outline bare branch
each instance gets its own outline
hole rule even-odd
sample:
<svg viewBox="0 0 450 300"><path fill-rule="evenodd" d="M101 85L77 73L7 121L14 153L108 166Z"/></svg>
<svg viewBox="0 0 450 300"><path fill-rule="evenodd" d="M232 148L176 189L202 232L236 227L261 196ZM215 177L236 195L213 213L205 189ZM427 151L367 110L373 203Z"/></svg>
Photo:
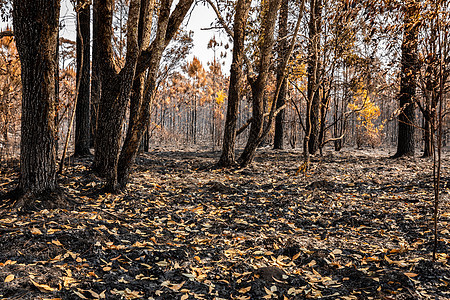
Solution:
<svg viewBox="0 0 450 300"><path fill-rule="evenodd" d="M14 32L10 30L5 30L7 31L1 31L0 34L0 39L4 37L10 37L14 36Z"/></svg>
<svg viewBox="0 0 450 300"><path fill-rule="evenodd" d="M211 7L214 11L220 23L223 27L229 36L233 39L234 37L233 32L227 25L224 19L220 13L218 9L212 0L206 0Z"/></svg>
<svg viewBox="0 0 450 300"><path fill-rule="evenodd" d="M300 25L303 14L304 7L306 0L302 0L300 7L300 11L298 17L297 23L292 37L290 46L288 50L283 59L281 68L282 72L282 78L278 84L276 88L275 95L273 100L271 109L269 114L269 119L266 126L263 131L262 135L260 137L260 141L266 136L273 124L274 117L283 109L285 108L286 104L281 107L277 110L275 110L275 106L278 99L282 83L286 79L287 67L294 48Z"/></svg>

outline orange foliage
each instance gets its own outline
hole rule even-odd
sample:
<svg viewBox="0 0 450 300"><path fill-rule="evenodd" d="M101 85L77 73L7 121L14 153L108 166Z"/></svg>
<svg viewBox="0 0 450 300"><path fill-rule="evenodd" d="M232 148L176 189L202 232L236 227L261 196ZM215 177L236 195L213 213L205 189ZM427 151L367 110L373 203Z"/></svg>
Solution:
<svg viewBox="0 0 450 300"><path fill-rule="evenodd" d="M357 122L358 120L357 129L356 142L359 149L363 144L367 144L373 147L379 146L381 143L383 126L382 124L377 126L373 123L378 119L381 114L380 107L372 102L368 91L361 87L355 92L353 102L348 105L350 109L357 113Z"/></svg>
<svg viewBox="0 0 450 300"><path fill-rule="evenodd" d="M4 140L8 141L8 133L13 133L20 120L20 109L21 105L20 101L21 89L21 71L19 57L13 37L5 37L0 40L0 133Z"/></svg>

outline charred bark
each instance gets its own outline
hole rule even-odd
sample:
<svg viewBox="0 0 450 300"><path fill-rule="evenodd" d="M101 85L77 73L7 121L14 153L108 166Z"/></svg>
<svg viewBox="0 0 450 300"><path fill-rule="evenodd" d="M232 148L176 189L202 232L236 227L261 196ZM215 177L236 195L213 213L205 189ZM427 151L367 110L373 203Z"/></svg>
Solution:
<svg viewBox="0 0 450 300"><path fill-rule="evenodd" d="M319 148L320 122L321 119L320 114L320 108L321 104L319 91L320 79L319 73L320 69L319 53L320 49L321 22L322 6L322 0L311 0L309 28L309 38L310 40L308 48L307 79L308 78L307 88L308 108L306 114L306 123L305 146L309 154L315 154Z"/></svg>
<svg viewBox="0 0 450 300"><path fill-rule="evenodd" d="M93 9L93 28L92 51L92 63L91 86L91 103L90 114L91 118L90 123L91 128L90 141L90 147L94 148L94 144L96 136L96 132L98 116L100 99L101 95L101 85L99 65L99 44L97 35L99 31L98 30L98 13L97 8L94 4Z"/></svg>
<svg viewBox="0 0 450 300"><path fill-rule="evenodd" d="M252 92L252 120L248 140L243 152L239 159L241 166L246 166L252 162L253 160L263 132L264 118L264 102L265 86L266 86L272 61L272 52L274 44L274 31L276 19L281 2L281 0L271 0L268 4L268 8L263 19L263 40L260 51L258 70L258 75L255 80L251 80Z"/></svg>
<svg viewBox="0 0 450 300"><path fill-rule="evenodd" d="M99 54L98 66L101 79L101 94L96 136L94 163L93 168L98 174L106 179L106 190L115 192L118 188L117 177L117 169L120 150L122 139L122 128L124 121L127 106L131 92L138 59L140 53L138 47L138 36L136 28L139 21L140 0L131 1L129 10L127 36L127 52L125 66L121 70L114 64L112 44L112 20L114 0L107 0L105 1L95 1L94 6L98 13L97 18L98 23L96 35L98 39L98 56Z"/></svg>
<svg viewBox="0 0 450 300"><path fill-rule="evenodd" d="M86 5L79 8L78 15L78 31L76 44L77 58L77 85L79 84L78 98L76 105L76 114L75 143L75 156L83 156L90 155L90 117L90 68L90 5ZM78 1L78 5L80 5L80 1Z"/></svg>
<svg viewBox="0 0 450 300"><path fill-rule="evenodd" d="M247 0L238 0L236 7L236 11L233 28L234 32L233 41L233 55L230 73L230 79L228 95L228 99L227 112L224 131L222 154L218 162L218 167L231 167L235 162L235 153L236 131L239 103L242 96L241 93L242 90L244 77L243 70L245 30L250 7L251 1Z"/></svg>
<svg viewBox="0 0 450 300"><path fill-rule="evenodd" d="M119 168L117 176L118 187L121 189L125 188L129 180L129 176L143 136L144 132L147 128L150 117L150 110L156 86L158 71L163 52L173 38L177 30L173 25L180 25L193 3L193 0L183 0L179 2L171 14L170 12L172 0L165 0L160 4L157 33L149 48L152 51L144 50L145 59L140 61L147 63L148 71L145 86L145 92L142 99L142 104L133 109L138 112L131 122L133 126L129 126L122 150L121 151L118 163ZM142 67L138 65L138 70ZM137 75L143 74L138 72Z"/></svg>
<svg viewBox="0 0 450 300"><path fill-rule="evenodd" d="M18 202L18 206L34 206L36 199L48 198L56 205L61 196L57 182L56 171L56 143L57 139L56 112L56 73L57 63L56 54L60 4L58 0L14 0L13 5L13 19L15 36L22 69L21 73L23 90L22 99L22 107L20 155L20 178L17 193L22 199Z"/></svg>
<svg viewBox="0 0 450 300"><path fill-rule="evenodd" d="M286 104L286 97L287 91L286 80L284 80L284 64L283 60L287 58L286 54L288 50L287 36L288 34L288 12L289 0L283 0L281 6L280 10L279 23L279 39L282 39L279 45L278 54L279 59L277 71L277 86L281 83L279 94L277 101L276 108L279 109ZM275 122L274 149L284 149L284 126L285 114L283 108L276 117Z"/></svg>
<svg viewBox="0 0 450 300"><path fill-rule="evenodd" d="M415 150L415 106L414 99L416 91L416 76L418 68L418 59L417 55L419 23L417 21L417 16L419 12L420 4L414 0L409 0L405 6L404 27L404 34L402 44L401 74L400 91L399 101L401 112L398 119L397 153L392 157L414 156Z"/></svg>

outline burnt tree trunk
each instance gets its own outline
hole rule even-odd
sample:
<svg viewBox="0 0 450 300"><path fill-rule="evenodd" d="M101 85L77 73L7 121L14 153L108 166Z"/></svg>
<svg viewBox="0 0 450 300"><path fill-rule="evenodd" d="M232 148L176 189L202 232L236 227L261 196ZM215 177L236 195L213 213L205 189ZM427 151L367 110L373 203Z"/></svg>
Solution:
<svg viewBox="0 0 450 300"><path fill-rule="evenodd" d="M319 56L320 46L321 24L322 2L321 0L311 0L310 9L309 34L308 59L307 68L307 76L308 80L307 87L308 108L306 114L306 127L305 142L304 144L309 154L315 154L319 148L320 114L320 99L319 90L320 80L319 75L320 65Z"/></svg>
<svg viewBox="0 0 450 300"><path fill-rule="evenodd" d="M130 109L127 135L129 134L131 129L135 127L135 123L138 118L143 105L146 75L144 72L136 75L134 80L132 93L130 99ZM143 0L141 4L141 9L139 18L138 35L138 44L141 49L146 49L150 43L152 20L153 15L152 13L154 5L154 0ZM142 141L140 145L140 151L148 151L149 137L148 139L148 130L143 131L147 137L147 138ZM148 127L148 121L147 123L147 129Z"/></svg>
<svg viewBox="0 0 450 300"><path fill-rule="evenodd" d="M218 167L231 167L235 162L235 154L236 132L239 102L241 98L241 93L244 82L243 65L245 30L251 2L250 0L238 0L236 6L236 11L233 28L234 32L233 39L233 55L230 73L230 79L228 95L228 101L222 149L222 153L218 163Z"/></svg>
<svg viewBox="0 0 450 300"><path fill-rule="evenodd" d="M32 205L37 196L49 196L58 191L58 187L56 175L56 154L57 128L55 120L56 114L56 70L58 63L56 58L60 0L14 0L13 5L13 20L15 36L22 69L21 75L23 88L22 101L22 107L20 155L20 177L17 191L22 198L19 205Z"/></svg>
<svg viewBox="0 0 450 300"><path fill-rule="evenodd" d="M282 0L280 11L279 22L279 39L282 39L279 45L278 54L279 61L277 71L277 86L279 85L281 80L282 81L277 100L276 108L278 109L284 106L286 102L286 98L287 90L286 80L284 80L284 64L283 60L286 59L286 54L288 50L287 36L288 34L288 12L289 0ZM285 113L283 108L276 117L275 122L274 149L284 149L284 129Z"/></svg>
<svg viewBox="0 0 450 300"><path fill-rule="evenodd" d="M90 5L85 5L79 8L78 15L78 31L76 44L77 60L77 85L79 84L78 96L76 106L76 117L75 140L75 156L83 156L90 155L90 117L90 68ZM80 5L81 0L79 0L77 5Z"/></svg>
<svg viewBox="0 0 450 300"><path fill-rule="evenodd" d="M423 157L431 157L433 154L433 134L434 132L432 122L431 120L435 120L433 119L425 118L424 122L425 122L423 130L424 130L424 148ZM435 116L432 117L435 118Z"/></svg>
<svg viewBox="0 0 450 300"><path fill-rule="evenodd" d="M94 143L96 134L99 106L101 94L101 84L99 66L99 44L97 35L98 33L98 15L97 8L94 4L93 9L93 28L92 51L92 63L91 86L91 103L90 114L91 118L90 123L91 128L90 141L90 147L94 148Z"/></svg>
<svg viewBox="0 0 450 300"><path fill-rule="evenodd" d="M156 73L159 67L159 63L162 53L162 49L156 49L156 47L152 47L152 56L158 52L158 58L152 60L147 75L143 72L136 76L133 87L133 92L131 96L130 109L129 124L123 147L120 154L118 163L119 169L117 174L118 178L119 187L124 188L129 179L129 175L135 158L142 142L142 138L150 120L150 115L151 99L147 99L148 94L144 92L148 88L155 88L149 86L147 79L151 77L155 78L154 84L156 85ZM141 9L141 14L138 31L139 34L138 41L140 48L146 48L150 41L151 25L152 17L151 12L154 5L154 1L144 0ZM158 23L163 22L167 26L166 22L161 19L168 20L169 12L165 7L170 6L170 1L163 1L158 19ZM152 43L154 45L164 39L161 33L156 37L157 41ZM140 130L142 127L142 133Z"/></svg>
<svg viewBox="0 0 450 300"><path fill-rule="evenodd" d="M161 1L159 11L157 31L154 39L148 50L144 51L144 55L139 58L139 62L137 68L138 77L144 70L148 68L148 72L145 87L145 92L143 96L142 104L138 110L139 114L135 116L135 120L133 120L133 126L129 127L118 162L118 172L117 177L118 187L124 189L129 180L129 176L143 136L144 132L147 128L150 117L150 110L156 86L158 71L163 52L175 35L178 29L192 5L194 0L180 0L171 14L172 0Z"/></svg>
<svg viewBox="0 0 450 300"><path fill-rule="evenodd" d="M241 166L246 166L253 161L257 148L260 142L260 138L263 132L264 118L264 99L265 89L267 82L272 61L272 52L274 44L274 32L277 14L282 0L272 0L267 2L268 8L263 18L262 24L263 30L262 34L263 36L259 59L258 72L256 79L250 79L252 94L252 122L250 128L248 140L244 150L239 159Z"/></svg>
<svg viewBox="0 0 450 300"><path fill-rule="evenodd" d="M405 5L404 28L404 34L402 43L401 76L399 102L401 111L398 120L397 153L392 157L413 156L415 152L415 109L414 100L416 89L416 77L418 66L418 59L417 55L419 23L417 22L417 16L419 12L420 4L414 0L410 0Z"/></svg>
<svg viewBox="0 0 450 300"><path fill-rule="evenodd" d="M131 0L129 11L127 29L127 52L125 66L120 71L115 64L113 58L112 37L113 33L112 26L112 19L114 4L113 0L100 1L98 0L94 2L94 6L97 11L97 25L98 53L99 57L98 64L101 80L101 94L96 136L94 163L93 168L98 174L106 179L106 190L112 191L116 191L118 187L117 180L117 169L120 150L122 139L122 128L124 121L127 106L131 92L139 53L137 42L138 35L136 30L139 20L140 4L140 0Z"/></svg>

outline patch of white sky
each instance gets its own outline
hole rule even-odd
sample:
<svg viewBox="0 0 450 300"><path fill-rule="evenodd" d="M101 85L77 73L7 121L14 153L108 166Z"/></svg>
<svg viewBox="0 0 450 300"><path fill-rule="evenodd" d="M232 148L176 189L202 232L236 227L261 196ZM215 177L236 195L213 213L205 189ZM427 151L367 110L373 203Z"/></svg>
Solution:
<svg viewBox="0 0 450 300"><path fill-rule="evenodd" d="M205 68L207 67L207 63L214 61L214 52L212 49L208 49L208 44L211 38L215 38L217 42L226 45L229 41L227 34L221 29L216 29L214 26L216 16L213 10L209 7L202 4L198 4L193 9L191 13L185 21L185 26L186 30L191 30L194 32L193 39L193 47L189 57L191 59L195 56L200 60ZM221 70L225 73L229 73L229 69L231 64L231 54L229 49L227 51L223 46L216 52L216 59L219 59L219 53L222 52L228 51L227 56L219 61L224 62Z"/></svg>
<svg viewBox="0 0 450 300"><path fill-rule="evenodd" d="M207 47L211 38L215 38L219 43L222 42L224 46L228 41L228 37L224 30L215 28L214 24L216 16L213 10L209 7L200 3L199 3L190 11L183 24L184 30L193 32L193 47L187 59L188 61L192 60L195 55L202 63L204 68L207 68L208 62L212 62L214 59L214 51ZM60 36L71 40L75 40L76 30L76 19L73 5L68 0L63 0L61 7L61 21L62 29L60 33ZM227 56L220 61L225 63L222 67L223 73L228 74L231 63L231 53L227 53ZM218 52L229 51L230 48L226 51L223 46Z"/></svg>
<svg viewBox="0 0 450 300"><path fill-rule="evenodd" d="M198 58L206 70L208 62L212 62L214 59L214 51L207 47L211 38L215 37L216 41L221 42L225 45L228 41L227 33L220 29L214 28L214 24L216 16L213 10L205 4L198 3L193 8L185 20L183 24L185 30L193 32L193 47L187 59L188 61L192 60L194 56ZM68 0L62 0L61 5L60 19L61 23L61 29L60 36L71 40L75 40L76 32L76 19L73 4ZM222 67L223 73L228 74L231 63L231 53L227 53L226 57L220 60L225 63ZM8 24L0 21L0 30L4 30ZM227 51L223 47L217 52L230 51L230 47Z"/></svg>

